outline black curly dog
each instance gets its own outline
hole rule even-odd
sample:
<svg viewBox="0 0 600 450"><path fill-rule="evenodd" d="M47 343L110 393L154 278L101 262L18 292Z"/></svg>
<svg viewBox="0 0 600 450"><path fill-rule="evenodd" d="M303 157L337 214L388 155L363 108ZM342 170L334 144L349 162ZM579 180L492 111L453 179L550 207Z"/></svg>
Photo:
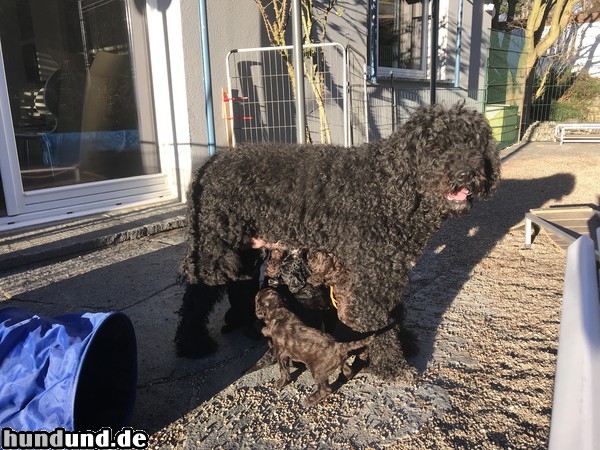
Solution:
<svg viewBox="0 0 600 450"><path fill-rule="evenodd" d="M458 104L450 109L435 105L418 109L399 130L387 139L353 148L324 145L247 145L217 154L198 170L189 191L188 208L189 247L180 268L186 287L175 340L179 356L197 357L215 351L216 345L207 331L207 316L225 290L233 307L225 321L235 322L235 318L253 318L253 299L258 289L258 276L266 249L302 249L309 254L333 255L341 277L332 282L339 321L360 334L380 332L369 348L369 370L382 377L393 378L410 372L399 337L404 333L402 296L409 274L430 238L449 216L465 213L470 209L473 197L486 198L494 192L500 177L499 153L490 126L481 114Z"/></svg>

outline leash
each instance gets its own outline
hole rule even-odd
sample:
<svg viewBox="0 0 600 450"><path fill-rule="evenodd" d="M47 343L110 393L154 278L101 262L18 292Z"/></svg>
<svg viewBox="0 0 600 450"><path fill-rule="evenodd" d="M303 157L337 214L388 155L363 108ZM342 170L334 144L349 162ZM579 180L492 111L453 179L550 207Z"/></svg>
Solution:
<svg viewBox="0 0 600 450"><path fill-rule="evenodd" d="M334 296L334 289L333 285L330 285L329 287L330 295L330 299L332 303L332 304L336 310L338 309L337 302Z"/></svg>
<svg viewBox="0 0 600 450"><path fill-rule="evenodd" d="M392 329L399 324L399 319L395 319L383 327L379 329L372 331L366 332L366 337L374 335L380 335ZM335 298L334 293L334 289L333 285L329 285L329 294L331 302L334 308L338 310L337 300Z"/></svg>

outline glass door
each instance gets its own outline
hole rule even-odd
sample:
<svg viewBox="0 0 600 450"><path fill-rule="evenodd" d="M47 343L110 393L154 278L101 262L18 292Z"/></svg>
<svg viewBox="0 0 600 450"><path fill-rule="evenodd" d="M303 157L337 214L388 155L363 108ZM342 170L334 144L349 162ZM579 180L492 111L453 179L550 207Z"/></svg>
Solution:
<svg viewBox="0 0 600 450"><path fill-rule="evenodd" d="M0 142L0 164L4 201L0 205L0 214L16 214L39 211L88 202L108 201L129 195L151 194L165 190L164 178L160 174L160 164L154 129L143 11L126 0L0 0L0 36L3 70L0 80L0 106L4 135Z"/></svg>

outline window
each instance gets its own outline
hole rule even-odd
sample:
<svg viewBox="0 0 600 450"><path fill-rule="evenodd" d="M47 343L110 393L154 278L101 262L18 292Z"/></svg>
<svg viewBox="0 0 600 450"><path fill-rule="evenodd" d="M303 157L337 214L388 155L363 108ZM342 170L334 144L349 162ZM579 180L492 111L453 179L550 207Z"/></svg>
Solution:
<svg viewBox="0 0 600 450"><path fill-rule="evenodd" d="M172 193L161 170L161 155L157 144L146 27L146 2L127 0L0 0L0 171L4 201L0 203L0 229L61 217L86 211L108 209L127 204L170 198Z"/></svg>
<svg viewBox="0 0 600 450"><path fill-rule="evenodd" d="M153 126L140 127L141 120L148 121L137 99L150 96L149 83L144 84L134 70L130 15L127 0L0 0L0 28L8 92L23 189L29 191L62 186L156 174L160 172L157 147L145 143L153 141Z"/></svg>
<svg viewBox="0 0 600 450"><path fill-rule="evenodd" d="M376 23L372 24L372 34L376 37L372 40L373 50L370 55L376 56L376 61L372 61L377 68L377 75L382 76L389 76L391 72L395 76L415 78L425 78L427 65L428 19L429 0L378 0L377 5Z"/></svg>

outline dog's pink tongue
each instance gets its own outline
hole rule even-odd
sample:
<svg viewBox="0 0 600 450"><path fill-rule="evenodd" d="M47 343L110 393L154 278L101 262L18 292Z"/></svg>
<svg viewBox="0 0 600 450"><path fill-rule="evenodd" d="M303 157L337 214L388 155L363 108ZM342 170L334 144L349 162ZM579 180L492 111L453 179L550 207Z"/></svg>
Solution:
<svg viewBox="0 0 600 450"><path fill-rule="evenodd" d="M456 192L448 194L448 199L452 201L464 201L468 198L469 190L465 187L463 187L463 188Z"/></svg>

